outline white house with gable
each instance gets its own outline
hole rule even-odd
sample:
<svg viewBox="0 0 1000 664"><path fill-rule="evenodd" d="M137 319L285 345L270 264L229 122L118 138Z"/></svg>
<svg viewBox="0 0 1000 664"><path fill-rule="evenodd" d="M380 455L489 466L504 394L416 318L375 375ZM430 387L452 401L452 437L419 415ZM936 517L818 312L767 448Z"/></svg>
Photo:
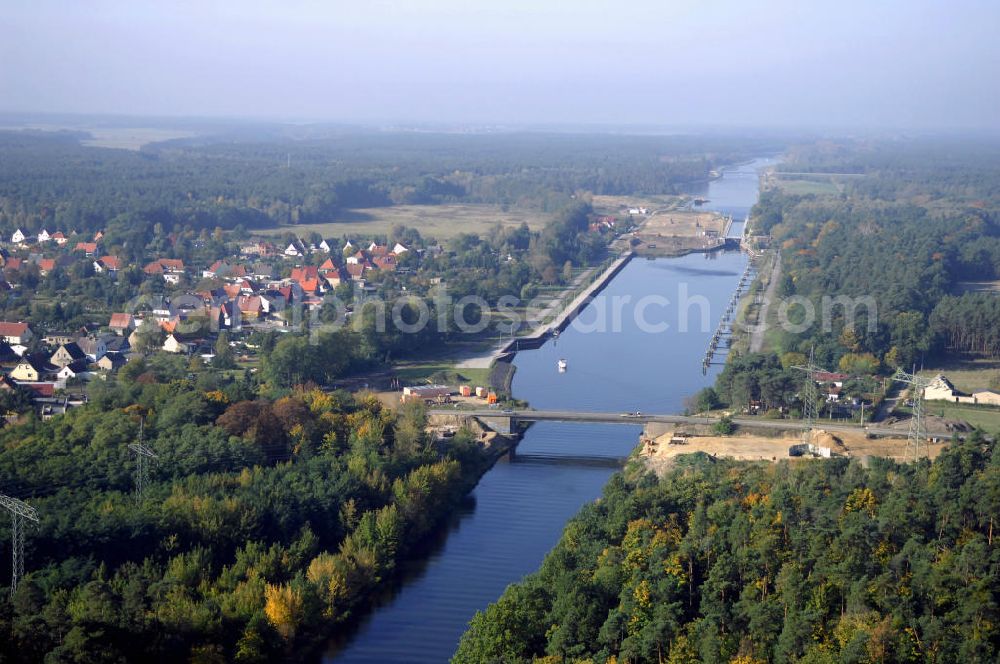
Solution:
<svg viewBox="0 0 1000 664"><path fill-rule="evenodd" d="M162 347L164 351L172 353L184 353L188 352L188 345L179 341L172 333L166 339Z"/></svg>
<svg viewBox="0 0 1000 664"><path fill-rule="evenodd" d="M981 389L968 394L957 390L949 380L942 374L938 374L930 382L924 390L924 400L942 400L954 403L965 403L1000 406L1000 394L992 390Z"/></svg>

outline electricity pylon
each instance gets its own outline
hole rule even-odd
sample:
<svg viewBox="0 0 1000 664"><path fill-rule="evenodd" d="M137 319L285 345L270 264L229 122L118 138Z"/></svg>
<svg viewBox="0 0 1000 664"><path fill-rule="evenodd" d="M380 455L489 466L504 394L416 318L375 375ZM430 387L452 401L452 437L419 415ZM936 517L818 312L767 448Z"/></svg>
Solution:
<svg viewBox="0 0 1000 664"><path fill-rule="evenodd" d="M12 598L16 591L19 580L24 574L24 519L38 523L37 511L21 500L0 494L0 505L10 511L12 516L12 566L11 594Z"/></svg>
<svg viewBox="0 0 1000 664"><path fill-rule="evenodd" d="M905 458L910 458L911 454L915 462L921 455L921 446L925 455L928 451L924 417L924 391L932 381L927 378L905 372L898 367L891 379L911 385L912 409L912 416L910 422Z"/></svg>
<svg viewBox="0 0 1000 664"><path fill-rule="evenodd" d="M816 374L825 371L820 367L816 366L814 362L814 350L811 349L807 366L795 366L791 368L805 372L806 378L801 394L803 405L802 415L804 422L802 437L803 443L809 443L810 433L818 416L817 404L818 392L815 380Z"/></svg>
<svg viewBox="0 0 1000 664"><path fill-rule="evenodd" d="M144 486L147 481L148 470L146 460L154 460L158 458L156 454L148 447L143 444L143 438L144 420L140 424L139 441L129 444L129 450L136 455L135 484L135 496L137 502L141 502Z"/></svg>

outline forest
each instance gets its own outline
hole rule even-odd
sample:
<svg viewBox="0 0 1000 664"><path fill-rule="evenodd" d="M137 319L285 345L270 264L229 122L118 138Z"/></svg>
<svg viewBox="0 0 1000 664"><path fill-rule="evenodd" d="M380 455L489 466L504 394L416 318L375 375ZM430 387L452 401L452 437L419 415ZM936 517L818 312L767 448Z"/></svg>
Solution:
<svg viewBox="0 0 1000 664"><path fill-rule="evenodd" d="M293 137L279 132L229 133L148 144L138 151L83 146L80 132L2 131L0 137L0 232L54 230L96 231L108 225L159 224L166 229L252 229L277 225L332 221L351 208L456 202L524 207L554 213L570 203L576 191L608 194L671 193L691 182L705 180L713 168L781 147L775 140L763 138L587 135L542 133L450 134L356 131Z"/></svg>
<svg viewBox="0 0 1000 664"><path fill-rule="evenodd" d="M490 461L462 431L443 447L427 438L422 404L389 411L374 397L300 387L259 394L245 373L192 372L182 358L154 356L135 374L91 391L91 403L50 421L30 420L0 431L0 473L6 494L29 501L39 514L39 524L30 524L25 544L27 572L11 602L0 602L0 662L117 662L134 661L261 662L301 657L315 650L372 600L374 589L392 578L398 562L411 552L469 490ZM141 495L135 492L135 461L127 446L140 440L155 453ZM0 557L10 561L10 524L0 523ZM10 582L10 566L2 567L0 582Z"/></svg>
<svg viewBox="0 0 1000 664"><path fill-rule="evenodd" d="M723 402L735 405L763 399L771 406L794 405L794 390L788 391L788 380L796 380L787 367L803 364L812 351L819 367L864 375L921 365L926 360L955 352L972 352L991 358L1000 356L997 334L1000 312L991 293L959 293L961 282L1000 280L1000 153L994 147L915 140L874 146L865 143L817 144L792 149L782 168L792 172L846 172L860 175L844 182L841 194L788 194L779 186L765 189L752 213L759 232L770 234L774 249L781 252L782 270L777 296L807 298L818 317L802 331L775 329L768 333L772 348L761 359L750 355L729 361L715 388ZM833 305L823 317L823 297L858 298L858 306ZM802 309L795 304L787 310L789 323L802 321Z"/></svg>
<svg viewBox="0 0 1000 664"><path fill-rule="evenodd" d="M1000 357L1000 300L995 293L967 293L960 296L946 296L939 301L930 314L929 321L932 333L948 348L981 354L990 357Z"/></svg>
<svg viewBox="0 0 1000 664"><path fill-rule="evenodd" d="M750 464L698 455L684 456L660 479L634 467L612 479L600 500L587 506L572 520L538 572L509 587L498 601L475 615L452 660L455 664L497 662L708 662L832 664L838 662L995 662L1000 656L1000 552L994 539L1000 511L1000 447L977 434L951 447L935 460L908 465L873 458L867 468L855 459Z"/></svg>
<svg viewBox="0 0 1000 664"><path fill-rule="evenodd" d="M878 138L800 142L789 149L779 169L790 173L828 173L864 176L846 179L849 194L883 201L906 200L919 204L934 199L996 212L1000 201L1000 148L995 141L970 136L926 135L917 137Z"/></svg>

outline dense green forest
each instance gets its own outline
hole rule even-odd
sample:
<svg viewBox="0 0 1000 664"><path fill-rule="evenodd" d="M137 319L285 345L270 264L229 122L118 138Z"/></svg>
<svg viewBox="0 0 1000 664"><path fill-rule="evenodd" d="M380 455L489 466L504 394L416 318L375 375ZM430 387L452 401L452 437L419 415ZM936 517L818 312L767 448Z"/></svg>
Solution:
<svg viewBox="0 0 1000 664"><path fill-rule="evenodd" d="M848 195L888 201L910 199L919 204L937 200L947 200L961 206L967 205L995 212L1000 208L1000 147L995 139L987 137L933 136L803 142L790 148L778 170L794 173L826 173L860 175L865 177L844 179Z"/></svg>
<svg viewBox="0 0 1000 664"><path fill-rule="evenodd" d="M28 573L11 602L0 602L0 661L43 662L206 661L263 662L302 654L326 639L373 597L373 589L392 575L398 561L423 539L470 489L488 462L473 442L461 433L444 447L434 445L425 432L423 406L407 406L393 413L374 398L302 388L276 391L259 398L249 380L206 370L192 375L182 358L157 356L116 385L94 386L90 404L46 423L35 420L0 431L0 472L5 493L30 501L41 521L29 527L25 548ZM156 454L140 501L133 492L135 463L127 446L139 439L141 426L144 443ZM0 527L0 558L10 560L10 525L5 519ZM9 583L10 566L2 567L0 582Z"/></svg>
<svg viewBox="0 0 1000 664"><path fill-rule="evenodd" d="M865 142L823 143L792 149L782 168L791 172L858 173L859 177L842 180L842 192L828 195L787 193L780 185L765 189L753 211L757 231L770 235L776 251L781 252L782 270L777 292L780 298L807 298L816 314L815 322L801 331L770 329L771 350L761 355L747 354L732 357L714 390L722 401L735 406L762 399L770 407L793 405L801 374L788 370L814 351L817 364L830 370L864 374L910 367L953 351L973 351L992 358L1000 355L996 334L1000 326L1000 310L987 293L958 293L961 281L1000 280L1000 150L995 145L913 140L872 144ZM857 305L833 304L824 316L823 296L857 298ZM800 322L803 309L795 304L787 310L790 323Z"/></svg>
<svg viewBox="0 0 1000 664"><path fill-rule="evenodd" d="M1000 357L1000 297L995 293L968 293L961 296L946 296L940 300L932 311L929 320L932 334L948 348L978 353L991 357Z"/></svg>
<svg viewBox="0 0 1000 664"><path fill-rule="evenodd" d="M161 225L169 231L179 227L228 229L329 221L350 208L450 202L485 203L558 212L578 190L606 194L671 193L690 182L706 179L712 168L781 147L774 140L680 136L632 136L526 133L494 134L460 134L344 132L332 137L291 139L280 136L227 135L160 142L132 151L82 146L80 132L0 132L0 232L9 233L18 227L30 232L44 227L84 231L101 229L116 219Z"/></svg>
<svg viewBox="0 0 1000 664"><path fill-rule="evenodd" d="M996 662L1000 654L1000 555L994 533L1000 513L1000 446L977 435L950 448L934 461L905 466L875 458L867 469L856 460L767 463L734 462L697 455L682 457L661 479L636 471L615 476L599 501L584 508L567 526L560 541L537 573L510 587L496 603L474 617L453 662L545 662L794 662L815 664L841 662Z"/></svg>

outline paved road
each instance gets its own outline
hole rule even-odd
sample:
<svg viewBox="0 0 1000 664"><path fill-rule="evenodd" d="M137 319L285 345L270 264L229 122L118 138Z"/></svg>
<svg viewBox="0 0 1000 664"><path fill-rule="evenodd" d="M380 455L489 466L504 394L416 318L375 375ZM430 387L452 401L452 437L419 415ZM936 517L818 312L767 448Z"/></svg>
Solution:
<svg viewBox="0 0 1000 664"><path fill-rule="evenodd" d="M511 410L489 409L468 410L450 409L430 409L429 414L450 415L464 415L487 418L492 417L511 417L524 421L554 421L592 423L606 423L632 425L650 423L710 425L718 422L718 418L712 417L659 414L646 414L638 415L630 414L552 410ZM803 428L802 422L797 420L775 420L751 418L733 418L733 423L740 426L750 426L764 429L797 431ZM827 431L856 432L865 431L869 433L888 436L900 436L905 433L897 429L869 426L862 429L859 425L818 422L815 427ZM932 434L940 438L951 438L953 434L943 433Z"/></svg>
<svg viewBox="0 0 1000 664"><path fill-rule="evenodd" d="M881 422L888 418L894 411L897 406L902 394L902 386L893 382L889 392L884 398L876 412L871 419L872 422Z"/></svg>

